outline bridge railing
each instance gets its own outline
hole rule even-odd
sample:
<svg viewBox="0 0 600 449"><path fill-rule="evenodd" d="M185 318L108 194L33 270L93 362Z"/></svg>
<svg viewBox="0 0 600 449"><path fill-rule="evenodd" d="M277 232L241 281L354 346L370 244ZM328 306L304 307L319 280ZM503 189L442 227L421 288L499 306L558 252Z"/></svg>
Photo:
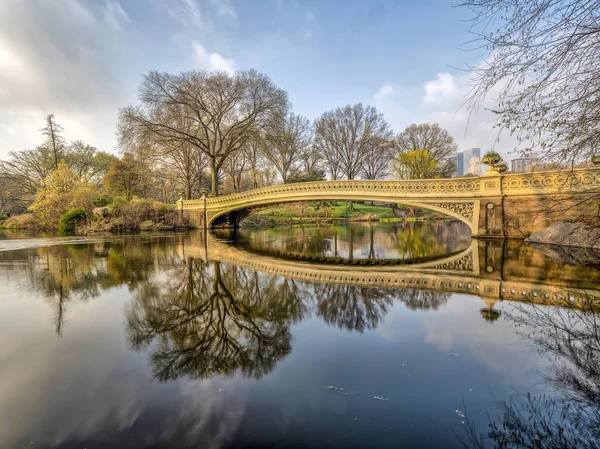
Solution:
<svg viewBox="0 0 600 449"><path fill-rule="evenodd" d="M206 204L207 210L271 197L291 197L298 195L303 197L313 195L316 199L339 195L364 194L368 196L376 196L393 201L398 198L474 198L501 195L505 196L531 194L542 194L582 192L600 190L600 169L575 169L566 171L555 171L509 174L502 175L492 172L480 177L391 181L385 180L346 180L324 181L277 185L216 197L178 201L179 207L184 210L201 209Z"/></svg>

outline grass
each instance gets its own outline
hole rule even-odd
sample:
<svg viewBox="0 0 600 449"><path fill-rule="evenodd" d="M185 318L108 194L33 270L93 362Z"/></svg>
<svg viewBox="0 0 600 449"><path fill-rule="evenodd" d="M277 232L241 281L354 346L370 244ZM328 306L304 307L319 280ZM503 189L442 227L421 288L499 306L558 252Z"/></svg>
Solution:
<svg viewBox="0 0 600 449"><path fill-rule="evenodd" d="M337 202L335 206L330 203L329 206L321 206L317 203L304 203L304 205L296 203L281 205L257 212L257 215L274 218L299 219L315 218L324 219L342 219L347 218L351 220L379 220L379 218L390 218L394 217L393 210L389 207L374 206L362 204L353 203L354 211L346 210L346 202Z"/></svg>
<svg viewBox="0 0 600 449"><path fill-rule="evenodd" d="M0 229L19 230L23 230L40 229L41 225L34 215L29 213L27 214L16 215L8 218L0 223Z"/></svg>

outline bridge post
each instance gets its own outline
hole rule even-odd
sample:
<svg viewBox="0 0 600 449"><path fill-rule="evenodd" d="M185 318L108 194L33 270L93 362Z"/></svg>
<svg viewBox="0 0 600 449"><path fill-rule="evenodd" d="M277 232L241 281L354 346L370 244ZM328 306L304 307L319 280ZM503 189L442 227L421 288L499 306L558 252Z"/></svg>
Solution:
<svg viewBox="0 0 600 449"><path fill-rule="evenodd" d="M203 201L202 222L202 226L204 230L208 230L208 225L207 220L208 222L207 211L207 191L203 189L201 198Z"/></svg>
<svg viewBox="0 0 600 449"><path fill-rule="evenodd" d="M503 175L493 170L488 170L481 178L481 192L480 205L477 220L477 238L506 238L505 227L505 223L504 194L502 190Z"/></svg>

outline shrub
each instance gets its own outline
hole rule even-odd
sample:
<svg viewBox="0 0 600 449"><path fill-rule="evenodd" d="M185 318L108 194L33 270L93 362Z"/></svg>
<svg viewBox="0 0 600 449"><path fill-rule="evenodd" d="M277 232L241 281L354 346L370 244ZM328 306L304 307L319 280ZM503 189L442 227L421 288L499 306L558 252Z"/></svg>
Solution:
<svg viewBox="0 0 600 449"><path fill-rule="evenodd" d="M93 199L92 204L95 207L105 207L109 205L113 201L112 197L109 196L105 194L102 194Z"/></svg>
<svg viewBox="0 0 600 449"><path fill-rule="evenodd" d="M65 214L60 217L59 224L59 230L61 233L70 232L74 232L79 227L85 224L87 220L89 213L86 209L80 208L70 208Z"/></svg>
<svg viewBox="0 0 600 449"><path fill-rule="evenodd" d="M0 227L7 229L19 230L26 229L40 229L41 225L38 219L32 214L22 214L9 217L4 221Z"/></svg>
<svg viewBox="0 0 600 449"><path fill-rule="evenodd" d="M116 216L120 215L122 211L122 208L128 204L129 204L129 200L124 196L115 196L112 200L112 202L108 205L109 209L109 213Z"/></svg>

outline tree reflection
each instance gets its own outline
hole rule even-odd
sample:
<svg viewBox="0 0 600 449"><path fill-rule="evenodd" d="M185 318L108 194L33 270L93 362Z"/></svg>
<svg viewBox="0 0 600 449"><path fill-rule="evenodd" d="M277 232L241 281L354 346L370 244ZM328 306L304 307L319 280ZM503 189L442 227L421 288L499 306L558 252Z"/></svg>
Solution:
<svg viewBox="0 0 600 449"><path fill-rule="evenodd" d="M400 292L399 299L411 310L437 310L447 302L451 295L447 293L430 290L405 289Z"/></svg>
<svg viewBox="0 0 600 449"><path fill-rule="evenodd" d="M426 228L423 226L416 226L416 223L404 223L405 227L395 227L396 232L391 235L393 242L405 259L433 256L446 253L446 251L442 242L431 229Z"/></svg>
<svg viewBox="0 0 600 449"><path fill-rule="evenodd" d="M374 329L386 314L393 303L391 291L381 288L351 286L340 284L315 284L314 291L317 307L317 314L328 324L353 331L363 332L367 329Z"/></svg>
<svg viewBox="0 0 600 449"><path fill-rule="evenodd" d="M185 376L192 378L207 378L217 375L229 375L239 372L249 377L260 378L270 372L278 361L285 357L291 350L291 335L289 327L291 323L302 318L306 310L296 283L290 280L282 280L272 276L264 276L230 265L214 262L208 265L199 260L191 258L186 261L185 267L170 273L171 281L152 285L147 285L139 291L127 313L128 330L132 346L137 349L150 347L154 375L162 381Z"/></svg>
<svg viewBox="0 0 600 449"><path fill-rule="evenodd" d="M519 334L531 341L540 352L549 358L550 365L541 376L557 391L555 396L517 395L510 400L499 403L501 418L499 422L491 422L487 436L496 448L600 448L600 322L596 304L593 300L584 299L584 307L570 307L568 303L561 307L530 306L516 305L513 312L504 315L517 326ZM476 433L470 425L469 446L484 447L484 438Z"/></svg>
<svg viewBox="0 0 600 449"><path fill-rule="evenodd" d="M99 296L99 281L106 278L107 274L97 262L91 245L83 246L60 246L37 248L37 255L29 266L29 282L32 287L43 294L46 300L51 304L54 313L55 329L58 336L62 335L67 307L75 298L84 301Z"/></svg>
<svg viewBox="0 0 600 449"><path fill-rule="evenodd" d="M65 245L37 248L35 256L28 259L27 270L28 284L33 289L40 292L53 308L56 333L62 335L69 305L75 301L85 301L99 296L102 290L125 283L132 288L146 280L156 271L160 264L166 263L166 247L155 243L150 244L128 239L127 244L120 242L100 242L95 244Z"/></svg>

